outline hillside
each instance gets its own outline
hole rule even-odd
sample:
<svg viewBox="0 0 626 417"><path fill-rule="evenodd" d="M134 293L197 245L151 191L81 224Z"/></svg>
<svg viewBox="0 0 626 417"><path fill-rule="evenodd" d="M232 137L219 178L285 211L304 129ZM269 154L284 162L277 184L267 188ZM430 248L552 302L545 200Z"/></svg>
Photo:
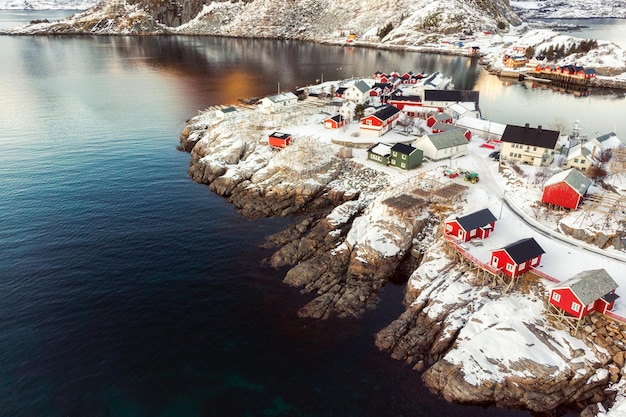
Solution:
<svg viewBox="0 0 626 417"><path fill-rule="evenodd" d="M139 0L124 2L105 0L88 10L67 20L47 25L30 26L18 33L40 34L44 33L137 34L172 32L177 33L308 40L323 41L341 34L354 33L360 37L378 35L385 28L382 41L398 45L417 44L435 40L444 35L493 30L520 24L520 20L504 0L487 1L483 0L389 1L325 0L321 1L301 0L292 0L286 3L278 0L256 0L248 2L213 2L206 5L200 0L167 1L163 0Z"/></svg>

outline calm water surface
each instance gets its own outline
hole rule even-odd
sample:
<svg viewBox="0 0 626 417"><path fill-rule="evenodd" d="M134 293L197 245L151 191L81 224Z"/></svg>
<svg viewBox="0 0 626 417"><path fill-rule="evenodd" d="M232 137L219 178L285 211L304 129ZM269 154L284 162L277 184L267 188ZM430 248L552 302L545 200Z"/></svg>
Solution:
<svg viewBox="0 0 626 417"><path fill-rule="evenodd" d="M547 125L553 117L571 118L610 114L616 99L593 95L582 100L521 85L506 87L494 77L487 77L475 61L460 58L321 46L294 42L167 37L158 38L98 37L0 37L0 179L0 416L183 416L527 416L531 413L448 404L422 387L418 374L375 349L372 335L401 313L402 287L386 286L380 306L359 320L300 320L295 312L311 297L280 284L285 271L264 267L260 261L270 253L258 248L264 237L283 228L291 219L246 220L204 186L193 183L187 175L189 155L174 150L185 120L210 105L273 92L278 82L283 86L305 85L319 78L341 78L390 69L440 71L452 75L458 88L480 88L483 111L506 120L508 107L516 119Z"/></svg>

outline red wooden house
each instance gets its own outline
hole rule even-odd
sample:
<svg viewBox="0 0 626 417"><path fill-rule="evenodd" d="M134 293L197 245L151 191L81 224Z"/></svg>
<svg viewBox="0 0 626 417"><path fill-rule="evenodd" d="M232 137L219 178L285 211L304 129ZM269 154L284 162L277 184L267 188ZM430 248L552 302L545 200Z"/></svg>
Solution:
<svg viewBox="0 0 626 417"><path fill-rule="evenodd" d="M278 132L274 132L269 135L268 142L270 146L280 148L284 148L292 143L292 136L287 133Z"/></svg>
<svg viewBox="0 0 626 417"><path fill-rule="evenodd" d="M366 133L375 133L380 136L392 129L395 125L400 115L400 110L393 106L388 105L370 115L362 118L360 122L360 129Z"/></svg>
<svg viewBox="0 0 626 417"><path fill-rule="evenodd" d="M615 292L618 285L604 269L583 271L562 282L550 290L550 304L559 309L576 318L580 319L595 311L605 313L613 308L615 301L619 296Z"/></svg>
<svg viewBox="0 0 626 417"><path fill-rule="evenodd" d="M496 220L495 216L491 213L489 209L483 209L476 212L449 220L445 221L445 234L449 235L458 239L466 242L474 238L486 239L494 228Z"/></svg>
<svg viewBox="0 0 626 417"><path fill-rule="evenodd" d="M581 202L592 182L592 180L586 177L575 168L570 169L556 174L545 182L541 202L548 204L575 210Z"/></svg>
<svg viewBox="0 0 626 417"><path fill-rule="evenodd" d="M324 127L327 128L332 129L336 129L342 127L346 124L346 120L343 116L338 114L332 117L328 118L324 120Z"/></svg>
<svg viewBox="0 0 626 417"><path fill-rule="evenodd" d="M510 277L514 278L523 274L532 268L539 265L542 256L545 252L533 238L525 238L510 244L503 248L492 251L490 262L491 266L501 271Z"/></svg>
<svg viewBox="0 0 626 417"><path fill-rule="evenodd" d="M446 113L438 113L428 117L426 122L427 126L432 128L436 123L447 123L452 124L453 120L452 116Z"/></svg>

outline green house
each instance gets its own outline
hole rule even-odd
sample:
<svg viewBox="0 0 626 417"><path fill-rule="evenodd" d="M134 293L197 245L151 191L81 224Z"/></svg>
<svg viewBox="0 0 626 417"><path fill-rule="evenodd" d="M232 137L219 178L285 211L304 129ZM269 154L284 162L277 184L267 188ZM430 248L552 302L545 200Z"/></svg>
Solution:
<svg viewBox="0 0 626 417"><path fill-rule="evenodd" d="M423 151L412 146L400 143L396 143L391 148L389 160L389 164L404 170L409 170L418 167L422 163L423 157Z"/></svg>
<svg viewBox="0 0 626 417"><path fill-rule="evenodd" d="M387 144L381 143L377 143L368 149L367 153L368 157L368 160L374 161L385 166L390 164L390 157L392 146Z"/></svg>

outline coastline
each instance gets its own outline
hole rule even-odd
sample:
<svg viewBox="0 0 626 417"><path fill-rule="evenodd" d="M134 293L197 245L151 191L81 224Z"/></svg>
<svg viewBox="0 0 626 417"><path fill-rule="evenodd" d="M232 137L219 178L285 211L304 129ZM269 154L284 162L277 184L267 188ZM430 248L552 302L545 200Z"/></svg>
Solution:
<svg viewBox="0 0 626 417"><path fill-rule="evenodd" d="M359 161L339 158L336 164L326 166L321 162L330 155L323 152L304 166L295 163L304 154L314 154L328 146L319 144L298 149L291 146L279 151L272 150L262 138L258 126L262 110L245 108L235 124L214 120L209 110L192 118L181 136L181 148L191 152L191 177L232 202L245 216L303 214L303 220L284 232L269 238L267 245L277 250L266 262L275 267L289 267L284 283L317 295L299 311L299 316L322 319L333 317L359 317L366 310L376 307L378 291L389 281L401 277L409 280L405 297L406 312L376 335L376 344L393 358L405 362L419 371L425 371L424 381L430 388L450 401L487 404L546 412L573 402L583 402L591 406L612 399L605 391L606 386L620 378L620 369L613 365L623 353L620 348L606 356L607 344L595 336L610 327L611 342L626 330L609 321L595 320L580 338L571 336L566 329L556 327L541 315L546 284L538 280L527 290L531 301L500 294L497 288L480 286L471 271L459 266L442 246L440 224L449 213L467 204L463 192L442 199L425 190L418 175L402 176L370 167ZM509 368L505 365L509 360L497 359L503 366L490 378L481 375L480 381L468 382L466 372L453 358L461 354L463 364L478 361L474 348L468 349L460 342L474 324L472 317L498 305L514 305L535 312L519 322L500 323L499 327L522 328L531 324L537 327L524 349ZM576 345L587 353L582 368L577 355L543 364L531 355L545 343L547 347L555 344ZM272 125L291 126L305 114L312 118L319 110L318 101L306 100L290 110L273 115ZM499 335L490 334L490 341L467 337L479 344L512 337L506 331ZM534 376L520 379L515 362L520 361ZM486 194L482 199L498 205L497 196ZM229 139L235 131L241 142L233 143ZM318 142L300 137L295 143ZM411 210L406 210L400 200L410 202ZM535 339L537 334L549 334L548 339ZM493 326L485 322L482 332ZM558 361L558 376L553 372Z"/></svg>

